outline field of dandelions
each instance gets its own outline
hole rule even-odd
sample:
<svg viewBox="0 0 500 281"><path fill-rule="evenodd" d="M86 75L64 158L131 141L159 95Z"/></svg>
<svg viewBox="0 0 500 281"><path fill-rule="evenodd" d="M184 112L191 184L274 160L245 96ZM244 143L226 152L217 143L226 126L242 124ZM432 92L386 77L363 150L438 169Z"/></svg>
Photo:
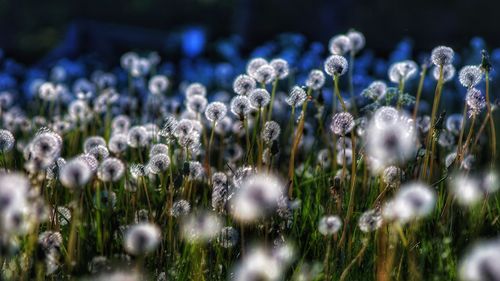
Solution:
<svg viewBox="0 0 500 281"><path fill-rule="evenodd" d="M353 30L333 37L327 45L307 41L299 35L285 34L254 50L249 56L242 56L231 40L215 43L216 61L188 58L175 65L159 57L158 53L142 51L126 53L108 68L83 57L75 61L63 60L48 69L25 68L6 58L2 62L0 106L0 280L439 280L500 281L500 209L497 143L498 100L500 49L487 50L486 43L478 37L459 50L441 45L423 54L413 54L411 42L402 41L388 59L378 58L365 45L365 36Z"/></svg>

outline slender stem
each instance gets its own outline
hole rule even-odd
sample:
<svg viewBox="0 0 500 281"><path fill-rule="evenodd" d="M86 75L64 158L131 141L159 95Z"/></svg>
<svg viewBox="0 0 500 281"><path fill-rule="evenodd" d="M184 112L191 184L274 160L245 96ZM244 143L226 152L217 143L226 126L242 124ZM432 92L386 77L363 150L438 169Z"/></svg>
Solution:
<svg viewBox="0 0 500 281"><path fill-rule="evenodd" d="M457 159L456 163L458 163L462 155L462 147L463 137L465 130L467 111L467 104L465 101L464 106L464 107L462 115L462 119L461 128L459 136L457 148L457 152L456 159Z"/></svg>
<svg viewBox="0 0 500 281"><path fill-rule="evenodd" d="M435 127L435 122L437 111L439 107L439 103L442 90L443 80L443 66L439 66L439 78L436 86L433 105L432 109L429 133L428 133L426 145L426 150L424 159L424 163L423 167L424 177L427 175L426 171L429 160L429 158L433 156L431 154L430 156L430 151L429 149L433 140L433 138Z"/></svg>
<svg viewBox="0 0 500 281"><path fill-rule="evenodd" d="M345 241L347 233L347 228L349 224L349 222L352 216L354 209L355 188L356 184L356 149L355 134L354 131L351 135L352 154L351 173L351 181L349 197L348 209L344 224L343 230L341 238L339 242L339 247L342 247L344 241Z"/></svg>
<svg viewBox="0 0 500 281"><path fill-rule="evenodd" d="M349 271L354 265L356 262L362 258L368 246L368 242L367 241L363 241L362 245L363 245L359 252L358 253L355 257L344 270L341 275L339 281L342 281L346 279Z"/></svg>
<svg viewBox="0 0 500 281"><path fill-rule="evenodd" d="M417 114L418 114L419 104L423 87L423 85L425 78L427 70L427 65L425 64L422 66L422 70L420 74L420 78L417 91L415 105L413 113L413 120L416 120Z"/></svg>
<svg viewBox="0 0 500 281"><path fill-rule="evenodd" d="M279 81L277 77L273 83L272 87L271 98L269 106L269 109L267 117L266 121L267 120L271 120L272 116L273 107L274 105L275 93L277 88L278 82Z"/></svg>
<svg viewBox="0 0 500 281"><path fill-rule="evenodd" d="M339 77L338 75L334 75L334 92L337 97L339 100L341 104L342 108L344 112L347 112L347 108L342 97L341 96L339 88ZM334 106L332 113L335 112L335 108Z"/></svg>
<svg viewBox="0 0 500 281"><path fill-rule="evenodd" d="M493 164L496 159L496 131L493 118L492 113L489 94L489 72L487 69L485 72L485 93L487 110L487 114L486 118L490 117L489 118L490 130L490 140L492 156L492 162Z"/></svg>
<svg viewBox="0 0 500 281"><path fill-rule="evenodd" d="M405 80L403 79L401 79L399 83L398 92L397 108L398 110L401 109L402 97L404 92L405 84Z"/></svg>
<svg viewBox="0 0 500 281"><path fill-rule="evenodd" d="M215 129L216 125L216 121L213 121L212 123L212 127L210 136L207 149L206 156L206 168L207 168L209 184L211 184L211 158L211 148L214 136Z"/></svg>
<svg viewBox="0 0 500 281"><path fill-rule="evenodd" d="M472 136L474 125L475 125L476 115L474 115L476 114L472 115L472 119L468 134L466 141L463 148L463 154L464 156L466 152L467 153L468 146Z"/></svg>
<svg viewBox="0 0 500 281"><path fill-rule="evenodd" d="M355 56L355 52L356 51L352 50L350 52L350 59L348 71L349 85L349 90L351 102L355 117L359 113L357 112L357 108L354 95L353 75L354 65Z"/></svg>

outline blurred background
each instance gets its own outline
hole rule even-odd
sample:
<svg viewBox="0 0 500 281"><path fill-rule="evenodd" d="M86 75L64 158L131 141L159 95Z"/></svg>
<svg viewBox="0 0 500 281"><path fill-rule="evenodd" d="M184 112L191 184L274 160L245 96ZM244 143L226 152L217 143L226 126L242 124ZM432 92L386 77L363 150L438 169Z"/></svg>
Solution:
<svg viewBox="0 0 500 281"><path fill-rule="evenodd" d="M223 38L236 37L243 53L283 32L297 32L303 34L307 40L325 43L334 35L354 28L363 32L367 38L367 46L380 55L387 55L401 39L412 38L414 52L428 51L438 44L446 44L458 49L468 44L473 36L482 36L489 48L500 47L498 12L500 11L500 0L423 0L413 1L391 0L335 0L288 0L284 1L264 0L133 0L127 1L105 0L0 0L0 46L6 55L28 65L52 61L58 57L73 57L83 53L94 52L106 56L116 56L131 49L148 49L162 52L185 48L184 52L195 56L210 49L205 46Z"/></svg>

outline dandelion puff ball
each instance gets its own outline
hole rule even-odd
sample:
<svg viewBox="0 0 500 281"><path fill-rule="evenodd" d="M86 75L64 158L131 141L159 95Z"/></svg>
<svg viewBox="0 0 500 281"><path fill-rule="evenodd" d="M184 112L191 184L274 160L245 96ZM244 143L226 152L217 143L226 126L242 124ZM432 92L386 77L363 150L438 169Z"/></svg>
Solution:
<svg viewBox="0 0 500 281"><path fill-rule="evenodd" d="M233 83L233 89L236 94L241 95L248 95L256 86L256 81L252 77L248 75L243 74L236 77L236 78Z"/></svg>
<svg viewBox="0 0 500 281"><path fill-rule="evenodd" d="M217 122L219 121L226 116L227 110L227 109L226 105L220 102L211 102L207 107L205 111L205 115L207 119L211 122Z"/></svg>
<svg viewBox="0 0 500 281"><path fill-rule="evenodd" d="M61 182L65 187L72 188L81 187L85 185L91 179L92 175L92 171L88 164L84 160L80 158L75 158L64 165L61 170L59 177Z"/></svg>
<svg viewBox="0 0 500 281"><path fill-rule="evenodd" d="M342 56L338 55L331 55L325 60L324 64L324 68L326 73L331 76L341 76L345 74L347 72L348 68L348 63L346 59Z"/></svg>
<svg viewBox="0 0 500 281"><path fill-rule="evenodd" d="M330 127L333 133L337 135L343 136L350 132L353 128L355 123L353 117L350 113L346 112L341 112L343 113L338 113L333 116L331 125Z"/></svg>
<svg viewBox="0 0 500 281"><path fill-rule="evenodd" d="M452 62L454 57L454 51L450 47L442 46L438 46L432 50L431 56L431 60L434 65L438 66L442 66L453 63Z"/></svg>
<svg viewBox="0 0 500 281"><path fill-rule="evenodd" d="M320 70L316 69L312 70L311 70L307 78L306 82L306 86L314 90L318 90L323 87L323 86L325 82L325 77L324 73Z"/></svg>
<svg viewBox="0 0 500 281"><path fill-rule="evenodd" d="M143 223L131 226L126 232L124 238L124 247L126 252L132 255L138 256L147 254L155 251L161 239L161 231L156 225L148 223Z"/></svg>
<svg viewBox="0 0 500 281"><path fill-rule="evenodd" d="M15 139L13 135L10 131L2 129L0 129L0 152L4 153L9 151L12 150L12 149L14 145Z"/></svg>
<svg viewBox="0 0 500 281"><path fill-rule="evenodd" d="M460 70L459 75L459 80L462 85L467 88L471 88L475 86L481 82L483 73L482 72L480 68L480 67L473 65L468 65L470 66L465 66Z"/></svg>
<svg viewBox="0 0 500 281"><path fill-rule="evenodd" d="M341 219L337 216L325 216L320 219L318 229L319 232L324 235L331 235L337 233L340 229L342 225L342 223Z"/></svg>
<svg viewBox="0 0 500 281"><path fill-rule="evenodd" d="M352 46L351 42L349 37L345 35L337 35L330 39L329 44L329 49L331 54L338 55L343 55L350 51Z"/></svg>

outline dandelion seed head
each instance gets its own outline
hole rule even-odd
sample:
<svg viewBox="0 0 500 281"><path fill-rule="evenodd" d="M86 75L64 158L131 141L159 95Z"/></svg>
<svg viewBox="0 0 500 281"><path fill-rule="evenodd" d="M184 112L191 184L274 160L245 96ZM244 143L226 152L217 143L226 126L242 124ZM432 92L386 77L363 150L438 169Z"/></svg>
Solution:
<svg viewBox="0 0 500 281"><path fill-rule="evenodd" d="M182 199L175 202L174 203L170 212L171 216L175 217L176 218L181 217L186 215L190 212L191 208L191 206L189 202L185 200Z"/></svg>
<svg viewBox="0 0 500 281"><path fill-rule="evenodd" d="M133 61L130 70L129 68L129 73L134 77L143 77L147 75L150 72L151 68L151 64L148 59L142 58L140 58Z"/></svg>
<svg viewBox="0 0 500 281"><path fill-rule="evenodd" d="M188 86L185 91L186 98L189 98L196 95L206 96L207 91L205 86L200 83L193 83L189 85Z"/></svg>
<svg viewBox="0 0 500 281"><path fill-rule="evenodd" d="M353 30L352 30L347 33L347 37L349 38L350 44L350 49L355 52L359 52L365 45L365 39L364 35L360 32Z"/></svg>
<svg viewBox="0 0 500 281"><path fill-rule="evenodd" d="M231 101L230 108L232 113L238 117L243 118L248 115L251 111L251 104L249 99L245 96L235 96Z"/></svg>
<svg viewBox="0 0 500 281"><path fill-rule="evenodd" d="M0 129L0 152L4 153L8 152L12 149L14 145L15 139L13 135L10 131L2 129Z"/></svg>
<svg viewBox="0 0 500 281"><path fill-rule="evenodd" d="M372 232L376 230L382 226L383 219L379 211L377 210L369 210L365 212L364 212L359 219L358 224L360 230L366 233Z"/></svg>
<svg viewBox="0 0 500 281"><path fill-rule="evenodd" d="M138 179L138 178L146 176L147 173L146 168L143 164L139 164L135 163L136 164L132 164L129 169L131 174L133 178Z"/></svg>
<svg viewBox="0 0 500 281"><path fill-rule="evenodd" d="M387 86L385 82L381 81L374 81L369 85L367 89L369 97L370 98L374 100L378 100L384 98L387 88Z"/></svg>
<svg viewBox="0 0 500 281"><path fill-rule="evenodd" d="M355 124L353 116L350 113L346 112L342 112L334 115L332 119L332 124L331 122L330 128L334 134L341 136L345 136L348 133L353 129Z"/></svg>
<svg viewBox="0 0 500 281"><path fill-rule="evenodd" d="M472 206L478 202L484 197L484 193L480 185L480 181L476 177L463 174L458 174L453 177L449 182L449 189L456 199L459 204L463 206Z"/></svg>
<svg viewBox="0 0 500 281"><path fill-rule="evenodd" d="M273 82L276 77L275 69L271 66L271 65L267 64L259 67L255 72L254 76L253 76L257 82L264 84L268 84L272 82Z"/></svg>
<svg viewBox="0 0 500 281"><path fill-rule="evenodd" d="M465 66L460 70L459 75L459 80L462 85L468 89L469 89L475 86L481 82L483 73L482 72L480 68L480 67L473 65L467 65L469 66Z"/></svg>
<svg viewBox="0 0 500 281"><path fill-rule="evenodd" d="M208 212L199 213L188 215L190 216L185 217L181 225L181 231L183 239L190 243L203 243L217 237L222 227L221 221L219 217L212 213Z"/></svg>
<svg viewBox="0 0 500 281"><path fill-rule="evenodd" d="M331 54L336 55L340 55L340 56L344 55L351 50L352 45L349 37L345 35L337 35L330 39L329 44L329 50Z"/></svg>
<svg viewBox="0 0 500 281"><path fill-rule="evenodd" d="M123 162L117 158L109 157L104 160L100 165L97 172L97 175L100 180L106 182L115 182L121 179L124 173L125 168Z"/></svg>
<svg viewBox="0 0 500 281"><path fill-rule="evenodd" d="M207 107L205 111L205 116L209 122L218 122L225 117L227 112L227 108L225 104L220 102L211 102Z"/></svg>
<svg viewBox="0 0 500 281"><path fill-rule="evenodd" d="M92 136L85 139L83 146L84 153L88 153L91 149L100 145L101 146L106 146L106 142L104 138L100 136Z"/></svg>
<svg viewBox="0 0 500 281"><path fill-rule="evenodd" d="M92 176L92 171L87 162L80 158L75 158L65 164L62 168L60 173L59 178L63 186L69 188L73 188L82 187L89 182Z"/></svg>
<svg viewBox="0 0 500 281"><path fill-rule="evenodd" d="M342 226L342 222L339 216L325 216L320 219L318 227L318 231L323 235L327 236L328 235L332 235L338 232Z"/></svg>
<svg viewBox="0 0 500 281"><path fill-rule="evenodd" d="M306 100L307 99L307 95L304 89L298 86L294 86L290 92L289 96L285 99L286 103L291 106L294 107L298 107L302 105Z"/></svg>
<svg viewBox="0 0 500 281"><path fill-rule="evenodd" d="M189 110L194 112L196 113L200 113L204 112L207 106L208 102L205 96L199 95L194 95L186 99L186 105Z"/></svg>
<svg viewBox="0 0 500 281"><path fill-rule="evenodd" d="M249 98L251 106L257 109L260 109L266 106L267 106L270 101L270 95L267 90L259 88L260 89L255 89L250 93Z"/></svg>
<svg viewBox="0 0 500 281"><path fill-rule="evenodd" d="M461 280L468 281L475 281L498 280L500 277L500 268L497 263L500 259L500 241L496 240L490 240L488 241L483 241L475 244L473 248L469 250L461 260L459 266L459 273Z"/></svg>
<svg viewBox="0 0 500 281"><path fill-rule="evenodd" d="M88 165L92 172L94 172L97 170L99 163L99 162L93 155L87 154L82 154L77 157L77 158L82 160Z"/></svg>
<svg viewBox="0 0 500 281"><path fill-rule="evenodd" d="M401 183L402 177L404 176L403 171L399 168L395 166L390 166L386 168L385 168L383 172L382 178L384 182L384 183L391 187L396 187L400 185Z"/></svg>
<svg viewBox="0 0 500 281"><path fill-rule="evenodd" d="M450 47L442 46L438 46L432 50L431 56L431 60L434 65L438 66L442 66L447 65L452 63L454 56L454 51Z"/></svg>
<svg viewBox="0 0 500 281"><path fill-rule="evenodd" d="M189 135L193 130L194 126L192 121L188 119L183 119L178 122L173 131L173 134L178 138L180 138Z"/></svg>
<svg viewBox="0 0 500 281"><path fill-rule="evenodd" d="M128 146L128 139L126 134L119 133L117 134L112 135L108 142L108 150L115 154L119 154L124 152L127 150Z"/></svg>
<svg viewBox="0 0 500 281"><path fill-rule="evenodd" d="M151 93L155 95L160 95L166 92L167 89L169 85L169 81L167 77L163 75L155 75L149 79L148 88Z"/></svg>
<svg viewBox="0 0 500 281"><path fill-rule="evenodd" d="M283 59L279 58L271 60L270 65L274 69L276 78L281 80L286 78L289 74L289 66L287 61Z"/></svg>
<svg viewBox="0 0 500 281"><path fill-rule="evenodd" d="M261 138L262 136L263 141L269 144L278 139L280 135L281 129L280 125L277 122L273 121L267 121L265 124L263 129L261 133Z"/></svg>
<svg viewBox="0 0 500 281"><path fill-rule="evenodd" d="M239 188L236 192L231 200L231 215L237 220L243 222L251 222L256 220L262 218L276 209L278 201L284 190L284 186L279 178L270 174L255 174L245 178Z"/></svg>
<svg viewBox="0 0 500 281"><path fill-rule="evenodd" d="M134 126L132 127L131 127L127 134L127 141L129 146L133 148L138 148L146 146L148 142L148 132L144 126Z"/></svg>
<svg viewBox="0 0 500 281"><path fill-rule="evenodd" d="M101 161L106 158L109 157L109 152L106 146L100 145L94 147L87 152L87 154L91 155L99 161Z"/></svg>
<svg viewBox="0 0 500 281"><path fill-rule="evenodd" d="M236 77L236 78L233 83L233 90L236 94L241 95L248 95L256 86L256 81L252 77L248 75L243 74Z"/></svg>
<svg viewBox="0 0 500 281"><path fill-rule="evenodd" d="M112 126L112 131L115 133L126 133L130 127L131 122L129 117L125 115L119 115L115 117L114 116L112 123L111 128Z"/></svg>
<svg viewBox="0 0 500 281"><path fill-rule="evenodd" d="M384 207L383 214L384 218L391 220L395 220L402 224L418 219L422 218L430 214L435 208L436 195L434 190L424 184L416 182L411 182L403 185L392 200Z"/></svg>
<svg viewBox="0 0 500 281"><path fill-rule="evenodd" d="M468 111L469 117L476 116L480 114L482 110L486 107L486 103L485 99L480 90L479 90L475 88L470 88L472 89L469 89L466 95L466 102L469 110Z"/></svg>
<svg viewBox="0 0 500 281"><path fill-rule="evenodd" d="M170 165L170 160L169 156L165 154L160 153L152 156L149 161L147 167L149 172L153 174L160 174L166 171Z"/></svg>
<svg viewBox="0 0 500 281"><path fill-rule="evenodd" d="M246 69L247 74L255 79L257 70L262 66L267 65L268 63L265 59L261 58L253 58L255 59L251 59L248 63Z"/></svg>
<svg viewBox="0 0 500 281"><path fill-rule="evenodd" d="M128 52L126 53L125 53L121 56L120 61L121 65L124 70L130 71L130 70L132 67L133 63L139 59L139 56L134 52Z"/></svg>
<svg viewBox="0 0 500 281"><path fill-rule="evenodd" d="M463 116L460 114L450 114L446 120L445 126L447 130L455 135L457 135L460 133L462 126L463 120Z"/></svg>
<svg viewBox="0 0 500 281"><path fill-rule="evenodd" d="M409 60L404 60L406 61L399 62L392 64L390 68L389 67L388 75L391 82L395 83L399 83L403 81L406 81L414 77L417 73L418 68L417 64L413 61Z"/></svg>
<svg viewBox="0 0 500 281"><path fill-rule="evenodd" d="M156 250L160 242L161 238L161 231L156 225L148 223L141 223L129 227L126 232L124 238L124 247L126 252L132 255L138 256L147 254L151 253Z"/></svg>
<svg viewBox="0 0 500 281"><path fill-rule="evenodd" d="M167 155L169 154L169 150L168 146L162 143L157 143L152 146L151 147L149 151L149 157L151 157L157 154L163 154Z"/></svg>
<svg viewBox="0 0 500 281"><path fill-rule="evenodd" d="M347 71L348 67L348 63L346 59L342 56L338 55L331 55L325 60L324 64L324 68L326 73L331 76L340 76L344 75Z"/></svg>
<svg viewBox="0 0 500 281"><path fill-rule="evenodd" d="M234 279L236 281L248 281L267 280L274 281L279 280L282 274L283 268L281 264L278 261L269 251L262 248L253 248L248 253L235 269L233 273Z"/></svg>
<svg viewBox="0 0 500 281"><path fill-rule="evenodd" d="M325 77L324 73L320 70L316 69L314 69L310 71L306 81L306 86L314 90L318 90L322 88L325 82Z"/></svg>

